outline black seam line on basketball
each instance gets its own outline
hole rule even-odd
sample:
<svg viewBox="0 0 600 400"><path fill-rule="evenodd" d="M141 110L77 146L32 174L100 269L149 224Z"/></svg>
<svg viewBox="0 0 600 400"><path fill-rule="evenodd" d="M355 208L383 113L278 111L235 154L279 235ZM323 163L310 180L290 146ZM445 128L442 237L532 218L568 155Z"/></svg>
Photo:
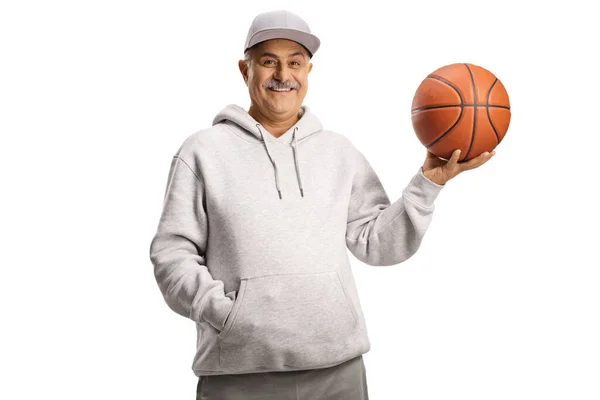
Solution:
<svg viewBox="0 0 600 400"><path fill-rule="evenodd" d="M426 145L425 147L428 148L432 146L439 141L449 133L460 121L464 112L464 107L461 106L464 105L464 100L460 92L457 87L456 87L450 82L441 77L434 75L429 75L427 78L435 79L450 86L454 90L455 90L459 97L460 101L460 113L457 119L451 127L445 132L432 142Z"/></svg>
<svg viewBox="0 0 600 400"><path fill-rule="evenodd" d="M439 141L455 128L454 127L460 122L464 112L464 107L460 107L460 113L457 119L451 127L436 139L432 142L425 146L427 148L431 147Z"/></svg>
<svg viewBox="0 0 600 400"><path fill-rule="evenodd" d="M474 142L476 129L477 119L477 93L476 89L473 75L471 70L468 65L469 64L464 63L469 73L471 79L473 90L474 101L473 124L473 128L472 132L471 139L468 150L463 158L463 160L467 158L472 148L472 146Z"/></svg>
<svg viewBox="0 0 600 400"><path fill-rule="evenodd" d="M486 111L488 119L489 122L496 136L498 145L500 142L499 136L490 116L489 107L486 107ZM486 98L486 105L489 104L489 100L491 93L492 89L498 80L497 77L490 87Z"/></svg>
<svg viewBox="0 0 600 400"><path fill-rule="evenodd" d="M436 109L441 108L464 107L471 107L478 106L476 107L497 108L501 108L505 109L510 110L509 106L496 105L490 104L481 103L483 104L453 104L447 105L429 106L425 106L421 107L411 110L411 113L416 113L425 110Z"/></svg>
<svg viewBox="0 0 600 400"><path fill-rule="evenodd" d="M445 79L441 77L434 75L430 75L426 78L434 79L446 84L456 91L459 97L461 106L462 105L464 105L464 100L458 88L452 84L452 83Z"/></svg>

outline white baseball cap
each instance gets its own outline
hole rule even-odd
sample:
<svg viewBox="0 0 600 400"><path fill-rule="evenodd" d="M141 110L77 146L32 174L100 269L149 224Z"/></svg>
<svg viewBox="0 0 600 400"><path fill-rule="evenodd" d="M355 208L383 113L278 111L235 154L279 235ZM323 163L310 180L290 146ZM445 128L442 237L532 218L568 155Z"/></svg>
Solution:
<svg viewBox="0 0 600 400"><path fill-rule="evenodd" d="M312 58L320 46L320 42L319 38L312 34L308 25L301 17L287 10L275 10L257 15L251 25L246 39L244 51L258 43L272 39L286 39L294 41L304 46L310 52L309 56Z"/></svg>

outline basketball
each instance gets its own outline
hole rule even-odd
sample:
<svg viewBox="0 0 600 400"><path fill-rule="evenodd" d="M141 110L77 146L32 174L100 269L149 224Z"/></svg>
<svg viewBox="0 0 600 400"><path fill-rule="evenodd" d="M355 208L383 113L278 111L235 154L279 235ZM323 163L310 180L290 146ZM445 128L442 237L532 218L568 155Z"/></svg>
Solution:
<svg viewBox="0 0 600 400"><path fill-rule="evenodd" d="M467 161L485 152L491 152L502 141L509 127L511 114L508 94L502 82L491 72L479 66L466 63L458 63L441 67L430 74L421 82L413 98L411 118L414 130L420 142L432 153L445 159L449 159L455 149L461 149L459 162Z"/></svg>

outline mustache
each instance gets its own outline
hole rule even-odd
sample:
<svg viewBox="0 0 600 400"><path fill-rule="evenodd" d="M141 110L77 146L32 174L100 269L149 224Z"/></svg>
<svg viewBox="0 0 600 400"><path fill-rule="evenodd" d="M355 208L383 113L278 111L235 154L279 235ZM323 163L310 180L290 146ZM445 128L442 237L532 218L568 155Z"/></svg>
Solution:
<svg viewBox="0 0 600 400"><path fill-rule="evenodd" d="M276 80L269 80L262 86L266 89L299 89L299 84L295 82L290 81L284 82L283 83Z"/></svg>

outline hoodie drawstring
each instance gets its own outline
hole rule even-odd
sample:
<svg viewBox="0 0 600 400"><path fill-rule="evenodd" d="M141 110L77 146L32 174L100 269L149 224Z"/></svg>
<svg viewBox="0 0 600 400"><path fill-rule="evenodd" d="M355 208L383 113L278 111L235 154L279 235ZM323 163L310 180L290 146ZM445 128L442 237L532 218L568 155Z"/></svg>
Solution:
<svg viewBox="0 0 600 400"><path fill-rule="evenodd" d="M261 129L260 128L259 124L255 124L261 135L267 153L272 164L274 168L276 188L280 199L282 199L282 197L279 182L279 175L276 163L270 152L267 142ZM300 191L302 198L303 196L303 189L301 180L298 160L297 153L297 143L295 134L298 127L295 127L293 134L293 142L292 146L294 157L295 166L298 184Z"/></svg>
<svg viewBox="0 0 600 400"><path fill-rule="evenodd" d="M298 151L297 148L297 143L295 134L298 127L295 127L293 134L293 142L292 146L293 150L295 164L296 170L297 179L301 195L303 198L303 190L302 183L300 175L299 164L297 156Z"/></svg>

